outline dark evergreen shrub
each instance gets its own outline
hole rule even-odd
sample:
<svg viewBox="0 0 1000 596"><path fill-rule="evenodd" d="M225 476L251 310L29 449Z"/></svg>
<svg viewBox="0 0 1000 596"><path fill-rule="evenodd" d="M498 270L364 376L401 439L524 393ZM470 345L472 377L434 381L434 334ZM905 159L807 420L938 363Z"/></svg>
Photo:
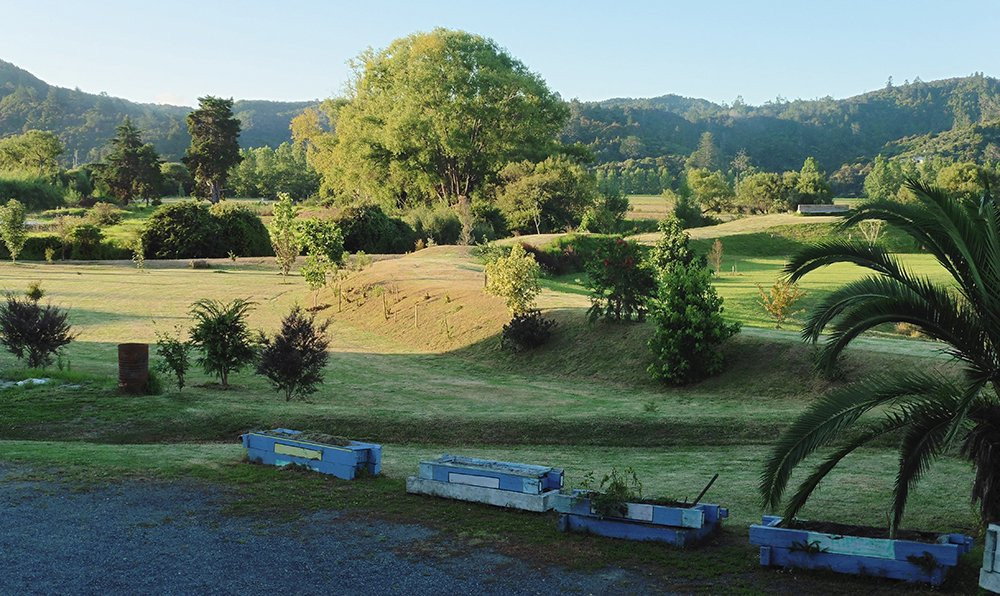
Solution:
<svg viewBox="0 0 1000 596"><path fill-rule="evenodd" d="M501 347L516 352L526 351L544 344L549 340L556 323L552 320L544 318L538 310L532 310L522 314L515 315L509 323L504 326L501 335Z"/></svg>

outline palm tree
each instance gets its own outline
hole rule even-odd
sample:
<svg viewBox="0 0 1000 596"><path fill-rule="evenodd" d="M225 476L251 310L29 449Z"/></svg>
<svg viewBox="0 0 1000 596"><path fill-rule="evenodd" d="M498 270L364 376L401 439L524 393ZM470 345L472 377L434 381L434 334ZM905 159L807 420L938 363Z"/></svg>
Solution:
<svg viewBox="0 0 1000 596"><path fill-rule="evenodd" d="M802 338L817 342L825 329L830 331L819 353L819 365L830 369L846 347L862 333L884 323L908 322L936 341L961 364L961 374L952 377L918 370L901 375L878 375L828 393L812 404L781 436L765 464L759 488L766 508L777 509L794 468L817 450L837 440L838 445L801 483L784 508L786 519L793 519L822 479L849 453L878 437L891 433L899 439L899 465L892 496L891 534L899 528L909 493L937 456L958 445L977 470L971 499L978 504L984 522L1000 520L1000 401L997 397L1000 380L1000 205L986 193L980 202L959 199L911 180L905 185L918 199L912 205L880 200L865 203L841 224L845 228L867 219L881 220L903 232L931 253L955 282L946 286L912 274L885 249L871 244L841 240L817 244L794 256L784 269L793 283L817 268L836 263L853 263L873 273L831 293L810 313Z"/></svg>

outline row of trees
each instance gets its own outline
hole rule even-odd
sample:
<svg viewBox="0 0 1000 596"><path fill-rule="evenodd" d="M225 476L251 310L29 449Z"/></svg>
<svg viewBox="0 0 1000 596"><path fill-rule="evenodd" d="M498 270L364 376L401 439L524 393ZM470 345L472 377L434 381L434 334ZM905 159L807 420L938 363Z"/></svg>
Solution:
<svg viewBox="0 0 1000 596"><path fill-rule="evenodd" d="M913 202L915 197L904 182L909 179L916 180L925 185L935 186L955 197L978 198L989 188L997 188L1000 181L1000 162L983 164L968 162L957 162L938 157L929 157L916 161L912 159L887 159L879 154L864 180L864 192L867 197L873 199L888 199Z"/></svg>

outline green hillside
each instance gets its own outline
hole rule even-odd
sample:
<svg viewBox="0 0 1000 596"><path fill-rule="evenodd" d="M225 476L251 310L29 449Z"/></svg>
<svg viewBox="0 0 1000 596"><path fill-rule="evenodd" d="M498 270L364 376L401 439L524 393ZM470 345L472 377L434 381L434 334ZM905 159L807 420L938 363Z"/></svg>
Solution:
<svg viewBox="0 0 1000 596"><path fill-rule="evenodd" d="M1000 119L1000 81L980 74L968 77L897 85L845 99L778 100L754 107L738 101L728 105L670 95L647 99L616 98L600 102L571 102L572 119L563 136L564 141L584 143L594 150L600 162L689 154L695 149L701 132L711 132L725 157L745 149L755 165L771 172L799 168L806 156L815 156L829 172L846 163L870 159L879 153L893 153L887 146L905 138L965 130L972 126Z"/></svg>
<svg viewBox="0 0 1000 596"><path fill-rule="evenodd" d="M0 59L0 137L23 132L30 129L49 130L56 132L66 146L65 161L70 164L76 155L78 162L98 161L115 127L128 115L166 160L178 160L191 141L184 121L190 107L137 103L103 94L94 94L50 85L22 69ZM292 118L314 102L280 102L249 100L238 100L234 106L234 111L243 124L241 143L246 147L266 145L274 147L290 138L289 123Z"/></svg>

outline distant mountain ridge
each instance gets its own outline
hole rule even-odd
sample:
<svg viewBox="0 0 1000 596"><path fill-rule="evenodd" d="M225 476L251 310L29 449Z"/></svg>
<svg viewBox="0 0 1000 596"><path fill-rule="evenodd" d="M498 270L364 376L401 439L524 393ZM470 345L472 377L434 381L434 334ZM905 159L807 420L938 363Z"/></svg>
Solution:
<svg viewBox="0 0 1000 596"><path fill-rule="evenodd" d="M870 160L878 154L895 155L902 153L917 155L946 143L933 140L939 135L964 137L960 131L1000 121L1000 80L978 74L967 77L925 82L919 80L837 100L830 98L772 102L760 106L716 104L707 100L670 95L640 99L618 98L595 102L571 102L572 119L563 136L563 141L584 143L593 149L601 162L668 155L687 155L695 149L702 132L711 132L724 155L731 156L745 148L755 165L770 170L798 169L807 156L814 156L830 171L843 164ZM959 152L980 159L989 159L988 142L980 150L968 149Z"/></svg>
<svg viewBox="0 0 1000 596"><path fill-rule="evenodd" d="M66 145L65 161L71 163L75 157L80 163L99 159L118 124L127 114L143 131L145 140L154 144L165 160L177 160L182 156L190 141L185 120L191 107L140 103L102 94L94 94L50 85L30 73L0 59L0 136L20 133L30 129L50 130L56 133ZM240 142L245 147L268 145L274 147L291 138L289 127L291 119L316 101L280 102L260 100L239 100L234 103L234 111L243 124Z"/></svg>
<svg viewBox="0 0 1000 596"><path fill-rule="evenodd" d="M877 155L915 157L938 154L979 161L1000 159L1000 81L978 73L973 76L891 86L844 99L780 100L753 107L738 101L728 105L672 94L649 98L615 98L593 102L569 101L571 116L561 140L582 143L593 149L599 163L651 157L686 157L694 150L702 133L711 132L726 159L745 149L756 167L774 171L799 168L806 157L813 156L830 172L847 163L868 162ZM190 141L184 119L189 107L138 103L119 98L51 86L26 71L0 59L0 137L34 128L55 131L67 146L67 162L99 160L122 117L129 115L166 159L179 159ZM289 121L316 101L289 102L238 100L233 107L244 125L240 143L245 147L266 145L274 147L290 138Z"/></svg>

